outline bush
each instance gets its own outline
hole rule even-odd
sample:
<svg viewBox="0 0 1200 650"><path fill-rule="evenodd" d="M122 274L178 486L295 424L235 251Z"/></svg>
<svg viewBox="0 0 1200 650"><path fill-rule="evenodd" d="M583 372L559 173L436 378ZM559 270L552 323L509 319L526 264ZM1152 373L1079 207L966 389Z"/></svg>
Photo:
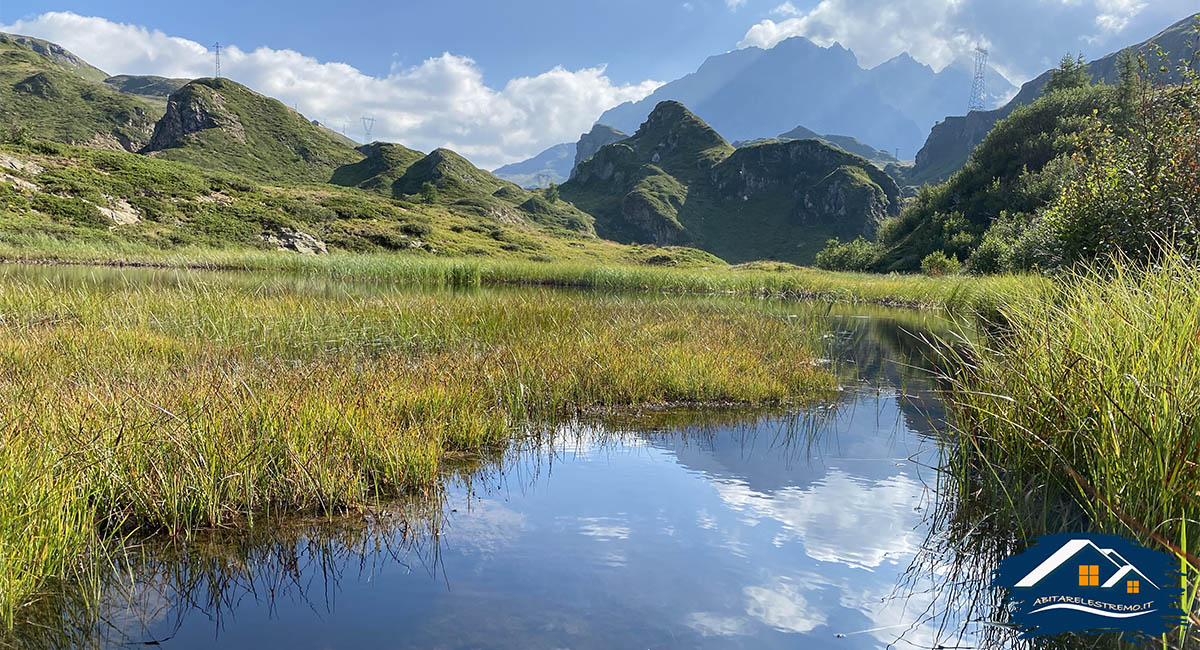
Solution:
<svg viewBox="0 0 1200 650"><path fill-rule="evenodd" d="M427 237L432 234L433 229L430 224L422 222L406 222L400 224L399 228L400 232L413 237Z"/></svg>
<svg viewBox="0 0 1200 650"><path fill-rule="evenodd" d="M1092 145L1076 156L1080 165L1077 173L1070 177L1057 199L1044 210L1040 226L1058 245L1061 264L1067 265L1117 257L1153 262L1159 260L1169 247L1192 259L1200 250L1200 83L1193 82L1189 85L1145 90L1136 111L1135 127L1121 135L1094 118Z"/></svg>
<svg viewBox="0 0 1200 650"><path fill-rule="evenodd" d="M957 273L961 268L961 264L957 258L947 255L941 251L934 251L921 260L921 269L923 273L929 276L936 276L951 275Z"/></svg>
<svg viewBox="0 0 1200 650"><path fill-rule="evenodd" d="M861 236L850 242L843 244L836 238L828 240L825 247L816 254L815 263L819 268L840 271L867 271L871 269L877 260L880 249L878 244L868 241Z"/></svg>
<svg viewBox="0 0 1200 650"><path fill-rule="evenodd" d="M433 204L437 202L438 196L438 191L436 186L430 181L426 181L421 185L420 192L420 197L423 203L428 204Z"/></svg>

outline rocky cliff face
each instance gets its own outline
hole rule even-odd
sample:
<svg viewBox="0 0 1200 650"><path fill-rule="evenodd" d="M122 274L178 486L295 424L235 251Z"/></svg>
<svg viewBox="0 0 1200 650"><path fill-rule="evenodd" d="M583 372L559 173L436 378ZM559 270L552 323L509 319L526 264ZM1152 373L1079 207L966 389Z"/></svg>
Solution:
<svg viewBox="0 0 1200 650"><path fill-rule="evenodd" d="M202 84L189 85L172 94L168 100L166 112L156 125L152 136L144 151L145 153L185 146L187 136L209 129L223 129L229 136L242 143L246 142L245 129L239 118L227 108L221 94Z"/></svg>
<svg viewBox="0 0 1200 650"><path fill-rule="evenodd" d="M763 259L808 263L828 238L870 235L879 219L899 211L900 191L892 179L866 160L817 140L757 143L735 150L705 123L675 101L659 104L633 137L606 146L579 166L574 177L560 188L564 197L595 216L598 235L621 242L697 246L732 262Z"/></svg>
<svg viewBox="0 0 1200 650"><path fill-rule="evenodd" d="M974 111L965 116L948 117L932 129L924 145L917 154L913 168L909 170L906 180L911 185L934 184L942 182L963 166L974 149L999 121L1010 114L1017 106L1011 105L991 111Z"/></svg>
<svg viewBox="0 0 1200 650"><path fill-rule="evenodd" d="M618 129L602 124L596 123L588 133L582 134L575 147L575 156L570 176L574 176L576 169L584 162L590 159L604 146L626 139L628 135Z"/></svg>

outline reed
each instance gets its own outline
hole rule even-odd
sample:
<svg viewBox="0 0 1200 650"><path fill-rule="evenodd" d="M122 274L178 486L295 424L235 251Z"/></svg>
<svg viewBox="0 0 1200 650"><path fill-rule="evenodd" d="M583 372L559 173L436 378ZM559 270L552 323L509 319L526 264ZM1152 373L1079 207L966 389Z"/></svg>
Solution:
<svg viewBox="0 0 1200 650"><path fill-rule="evenodd" d="M950 354L946 375L960 438L955 462L965 490L992 495L997 508L1015 514L1021 537L1053 531L1089 528L1122 533L1176 555L1187 573L1189 611L1195 611L1200 548L1195 531L1200 508L1200 270L1177 255L1146 270L1120 260L1102 273L1081 272L1063 281L1054 299L1001 308L1006 328L986 340L969 344L961 354Z"/></svg>
<svg viewBox="0 0 1200 650"><path fill-rule="evenodd" d="M821 309L789 309L789 319L768 305L648 296L575 295L539 290L504 292L307 291L288 282L214 274L182 273L169 282L141 282L85 275L70 280L0 273L0 616L6 625L57 581L87 581L88 557L110 537L154 530L181 537L199 528L234 526L273 514L330 513L359 508L380 496L433 488L445 460L477 455L557 419L619 406L685 402L783 403L827 396L835 380L815 362ZM425 267L467 284L480 276L478 266L454 264Z"/></svg>

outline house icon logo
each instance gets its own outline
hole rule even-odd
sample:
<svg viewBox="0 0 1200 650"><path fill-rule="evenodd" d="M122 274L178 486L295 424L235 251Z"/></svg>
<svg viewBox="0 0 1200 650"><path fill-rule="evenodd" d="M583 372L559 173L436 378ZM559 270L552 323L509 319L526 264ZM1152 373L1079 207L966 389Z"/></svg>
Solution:
<svg viewBox="0 0 1200 650"><path fill-rule="evenodd" d="M1065 633L1095 633L1117 630L1155 635L1164 633L1183 620L1184 612L1180 607L1182 590L1178 565L1170 555L1146 548L1119 536L1092 534L1056 534L1038 538L1023 552L1005 559L994 573L992 585L1008 589L1007 603L1012 622L1028 637Z"/></svg>

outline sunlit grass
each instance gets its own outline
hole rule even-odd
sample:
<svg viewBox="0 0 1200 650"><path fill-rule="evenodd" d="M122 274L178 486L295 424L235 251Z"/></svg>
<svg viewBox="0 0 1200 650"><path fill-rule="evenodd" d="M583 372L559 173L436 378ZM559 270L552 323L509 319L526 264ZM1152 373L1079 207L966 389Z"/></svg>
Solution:
<svg viewBox="0 0 1200 650"><path fill-rule="evenodd" d="M1077 275L1061 283L1057 299L1002 309L1007 330L971 349L963 366L951 366L952 406L964 437L958 470L976 477L961 483L976 490L981 482L1002 508L1016 513L1026 535L1078 525L1123 533L1178 556L1194 584L1200 572L1197 520L1200 510L1200 270L1176 257L1146 272L1121 264L1104 275ZM1062 509L1063 496L1072 507Z"/></svg>
<svg viewBox="0 0 1200 650"><path fill-rule="evenodd" d="M362 506L377 496L431 487L445 459L492 449L536 424L594 409L674 402L778 403L826 396L834 378L814 362L819 339L818 310L792 310L792 319L752 305L651 297L574 296L546 291L492 293L304 292L285 282L186 273L173 282L147 283L0 274L0 613L9 626L20 608L57 580L86 580L88 554L103 537L136 529L183 535L199 527L236 525L272 513L331 512Z"/></svg>
<svg viewBox="0 0 1200 650"><path fill-rule="evenodd" d="M304 257L292 253L210 249L186 249L174 252L135 248L115 250L66 243L44 243L20 247L0 246L0 259L29 262L134 265L159 267L283 272L351 280L444 286L537 285L596 289L692 293L770 295L838 302L866 302L923 308L944 308L960 313L990 314L999 303L1016 299L1037 299L1050 293L1054 282L1037 275L970 276L954 275L936 277L894 274L885 275L828 271L773 262L707 268L634 266L611 260L551 263L497 259L448 258L390 254L336 254Z"/></svg>

